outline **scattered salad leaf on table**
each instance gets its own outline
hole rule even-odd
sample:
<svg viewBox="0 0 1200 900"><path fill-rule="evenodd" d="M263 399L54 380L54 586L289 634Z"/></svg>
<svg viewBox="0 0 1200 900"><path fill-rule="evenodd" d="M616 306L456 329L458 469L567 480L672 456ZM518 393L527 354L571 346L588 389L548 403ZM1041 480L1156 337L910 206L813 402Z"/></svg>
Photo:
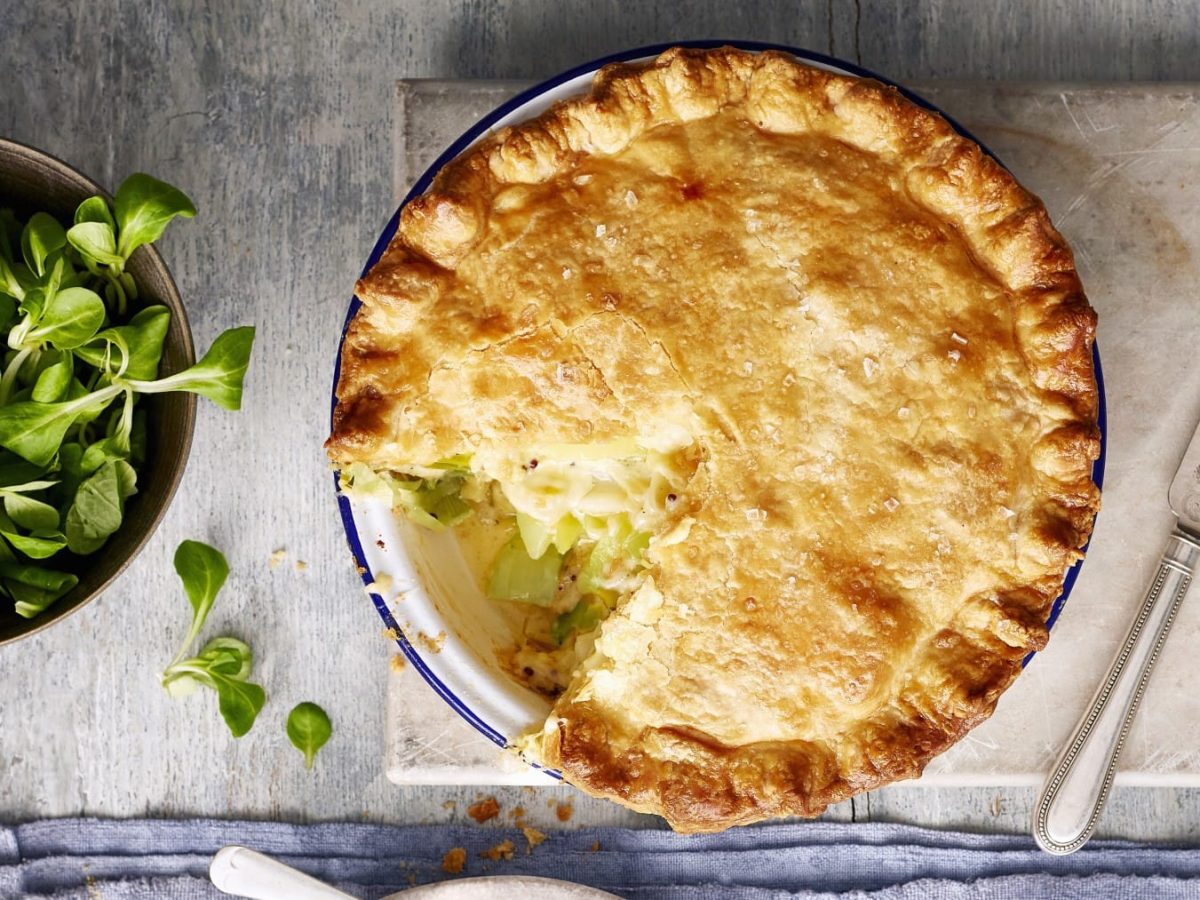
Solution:
<svg viewBox="0 0 1200 900"><path fill-rule="evenodd" d="M311 770L317 752L327 743L332 734L332 724L326 712L319 706L310 702L302 702L293 708L287 719L286 729L289 740L305 756L305 767Z"/></svg>
<svg viewBox="0 0 1200 900"><path fill-rule="evenodd" d="M188 658L187 654L197 638L229 572L228 564L221 551L203 543L189 540L181 543L176 551L174 563L192 608L192 621L181 647L162 674L162 686L173 696L184 696L203 686L217 692L220 712L234 737L241 737L250 730L266 701L266 693L262 687L249 681L254 657L249 646L236 638L221 636L209 640L196 656Z"/></svg>
<svg viewBox="0 0 1200 900"><path fill-rule="evenodd" d="M69 229L42 211L21 223L12 210L0 209L0 334L7 349L0 357L0 487L4 516L0 521L0 596L12 600L19 615L33 617L76 585L76 576L48 568L61 551L83 556L99 551L123 523L126 502L137 490L137 472L146 456L146 422L137 406L140 395L181 391L198 394L229 410L238 410L255 332L253 326L234 328L220 334L200 360L185 371L159 378L159 370L171 312L159 304L137 309L138 287L125 268L133 251L158 239L172 220L197 213L190 199L175 187L141 173L129 176L117 190L112 208L102 196L88 198L79 205ZM229 704L245 711L255 705L242 689Z"/></svg>

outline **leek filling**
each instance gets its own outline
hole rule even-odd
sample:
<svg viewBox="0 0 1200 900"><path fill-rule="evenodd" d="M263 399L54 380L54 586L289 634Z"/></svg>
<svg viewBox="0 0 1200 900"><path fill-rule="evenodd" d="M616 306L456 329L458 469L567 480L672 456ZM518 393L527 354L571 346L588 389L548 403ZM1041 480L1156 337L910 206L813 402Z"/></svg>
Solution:
<svg viewBox="0 0 1200 900"><path fill-rule="evenodd" d="M561 693L578 663L590 652L593 636L610 612L642 583L648 566L647 551L671 514L691 473L682 451L664 452L646 449L629 440L600 445L572 445L544 448L543 452L481 464L465 455L399 471L376 472L362 464L349 465L342 473L342 488L356 497L381 500L419 526L440 531L470 522L460 533L487 529L493 538L506 538L480 579L487 597L516 613L522 639L501 661L514 679L550 697Z"/></svg>

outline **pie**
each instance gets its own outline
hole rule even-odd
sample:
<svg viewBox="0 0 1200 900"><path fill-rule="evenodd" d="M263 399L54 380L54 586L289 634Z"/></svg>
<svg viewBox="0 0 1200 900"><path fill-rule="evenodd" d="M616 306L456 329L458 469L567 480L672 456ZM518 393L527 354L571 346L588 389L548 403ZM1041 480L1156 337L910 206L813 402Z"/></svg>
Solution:
<svg viewBox="0 0 1200 900"><path fill-rule="evenodd" d="M880 83L809 68L784 53L672 49L648 64L605 66L588 95L560 103L534 120L495 133L443 168L429 192L406 205L389 250L356 288L362 305L345 338L329 454L349 489L373 492L432 528L468 528L490 536L496 560L480 581L516 617L519 639L503 663L516 679L554 698L550 717L518 742L524 754L589 793L664 816L679 831L711 831L780 815L812 816L853 794L912 776L990 714L1029 653L1047 643L1047 615L1088 538L1100 498L1090 474L1100 448L1092 351L1095 323L1067 246L1037 198L947 122Z"/></svg>

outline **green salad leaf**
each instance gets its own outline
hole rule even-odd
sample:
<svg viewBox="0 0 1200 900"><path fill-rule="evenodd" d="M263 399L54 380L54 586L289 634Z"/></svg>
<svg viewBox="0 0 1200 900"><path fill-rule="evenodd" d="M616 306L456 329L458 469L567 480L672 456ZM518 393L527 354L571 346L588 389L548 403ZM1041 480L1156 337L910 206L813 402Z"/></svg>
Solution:
<svg viewBox="0 0 1200 900"><path fill-rule="evenodd" d="M188 197L181 191L146 174L139 173L130 176L119 186L115 198L115 216L120 236L117 253L126 260L137 247L157 240L171 221L177 217L192 218L196 213L196 209Z"/></svg>
<svg viewBox="0 0 1200 900"><path fill-rule="evenodd" d="M23 229L21 236L21 250L26 266L38 276L45 274L46 261L52 254L66 246L67 241L66 232L55 218L46 213L38 212L33 215Z"/></svg>
<svg viewBox="0 0 1200 900"><path fill-rule="evenodd" d="M184 371L162 378L159 371L171 322L170 310L160 304L137 308L138 286L126 267L132 252L160 237L171 220L195 216L195 206L180 190L140 172L123 181L112 204L99 195L80 202L68 227L41 211L22 221L12 210L0 208L0 334L5 335L0 358L0 503L0 560L25 567L16 574L0 575L0 598L10 599L22 615L34 615L69 589L70 577L49 567L58 554L97 554L124 522L126 501L137 491L137 474L147 457L146 415L137 407L142 394L190 391L229 409L239 409L254 336L253 327L233 328L218 336L198 363ZM40 580L30 574L34 569L45 573Z"/></svg>
<svg viewBox="0 0 1200 900"><path fill-rule="evenodd" d="M154 381L129 380L125 382L130 388L141 393L160 393L174 391L184 391L199 394L230 410L240 409L244 377L248 367L255 331L254 326L244 326L227 330L217 338L199 362L182 372Z"/></svg>
<svg viewBox="0 0 1200 900"><path fill-rule="evenodd" d="M288 717L286 725L286 732L291 743L304 755L306 768L311 770L317 752L327 743L332 734L332 724L326 712L317 704L309 702L302 702L292 709Z"/></svg>
<svg viewBox="0 0 1200 900"><path fill-rule="evenodd" d="M184 641L175 657L162 673L162 686L173 696L183 696L205 686L217 693L219 710L233 737L241 737L250 730L266 701L266 693L262 687L249 681L253 665L253 655L249 645L235 638L223 636L210 639L194 657L187 657L187 653L199 635L215 600L228 577L228 562L219 550L201 542L188 540L180 544L175 553L175 566L192 609L192 621Z"/></svg>
<svg viewBox="0 0 1200 900"><path fill-rule="evenodd" d="M67 233L67 240L82 256L104 265L123 265L123 259L116 251L116 241L115 232L112 226L103 222L84 221L71 227Z"/></svg>

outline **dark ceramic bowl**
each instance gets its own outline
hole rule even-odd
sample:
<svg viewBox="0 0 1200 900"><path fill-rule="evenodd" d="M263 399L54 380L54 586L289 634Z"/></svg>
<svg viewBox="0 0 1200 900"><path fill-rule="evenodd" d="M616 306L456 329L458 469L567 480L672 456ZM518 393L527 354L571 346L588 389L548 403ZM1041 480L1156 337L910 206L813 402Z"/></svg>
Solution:
<svg viewBox="0 0 1200 900"><path fill-rule="evenodd" d="M53 566L72 570L80 579L76 587L32 620L20 617L13 610L11 601L0 599L0 645L35 633L68 616L100 594L130 563L157 527L180 481L190 449L196 413L196 397L190 393L145 395L138 404L147 414L147 461L138 473L138 493L129 499L121 528L95 555L71 558L66 552L53 557ZM35 211L47 211L69 227L78 203L90 196L108 193L92 180L53 157L18 143L0 139L0 207L13 207L22 219ZM164 376L183 370L194 363L194 350L189 325L176 285L160 255L153 248L143 246L132 254L127 269L137 283L140 306L163 304L171 311L171 322L165 341L160 372Z"/></svg>

